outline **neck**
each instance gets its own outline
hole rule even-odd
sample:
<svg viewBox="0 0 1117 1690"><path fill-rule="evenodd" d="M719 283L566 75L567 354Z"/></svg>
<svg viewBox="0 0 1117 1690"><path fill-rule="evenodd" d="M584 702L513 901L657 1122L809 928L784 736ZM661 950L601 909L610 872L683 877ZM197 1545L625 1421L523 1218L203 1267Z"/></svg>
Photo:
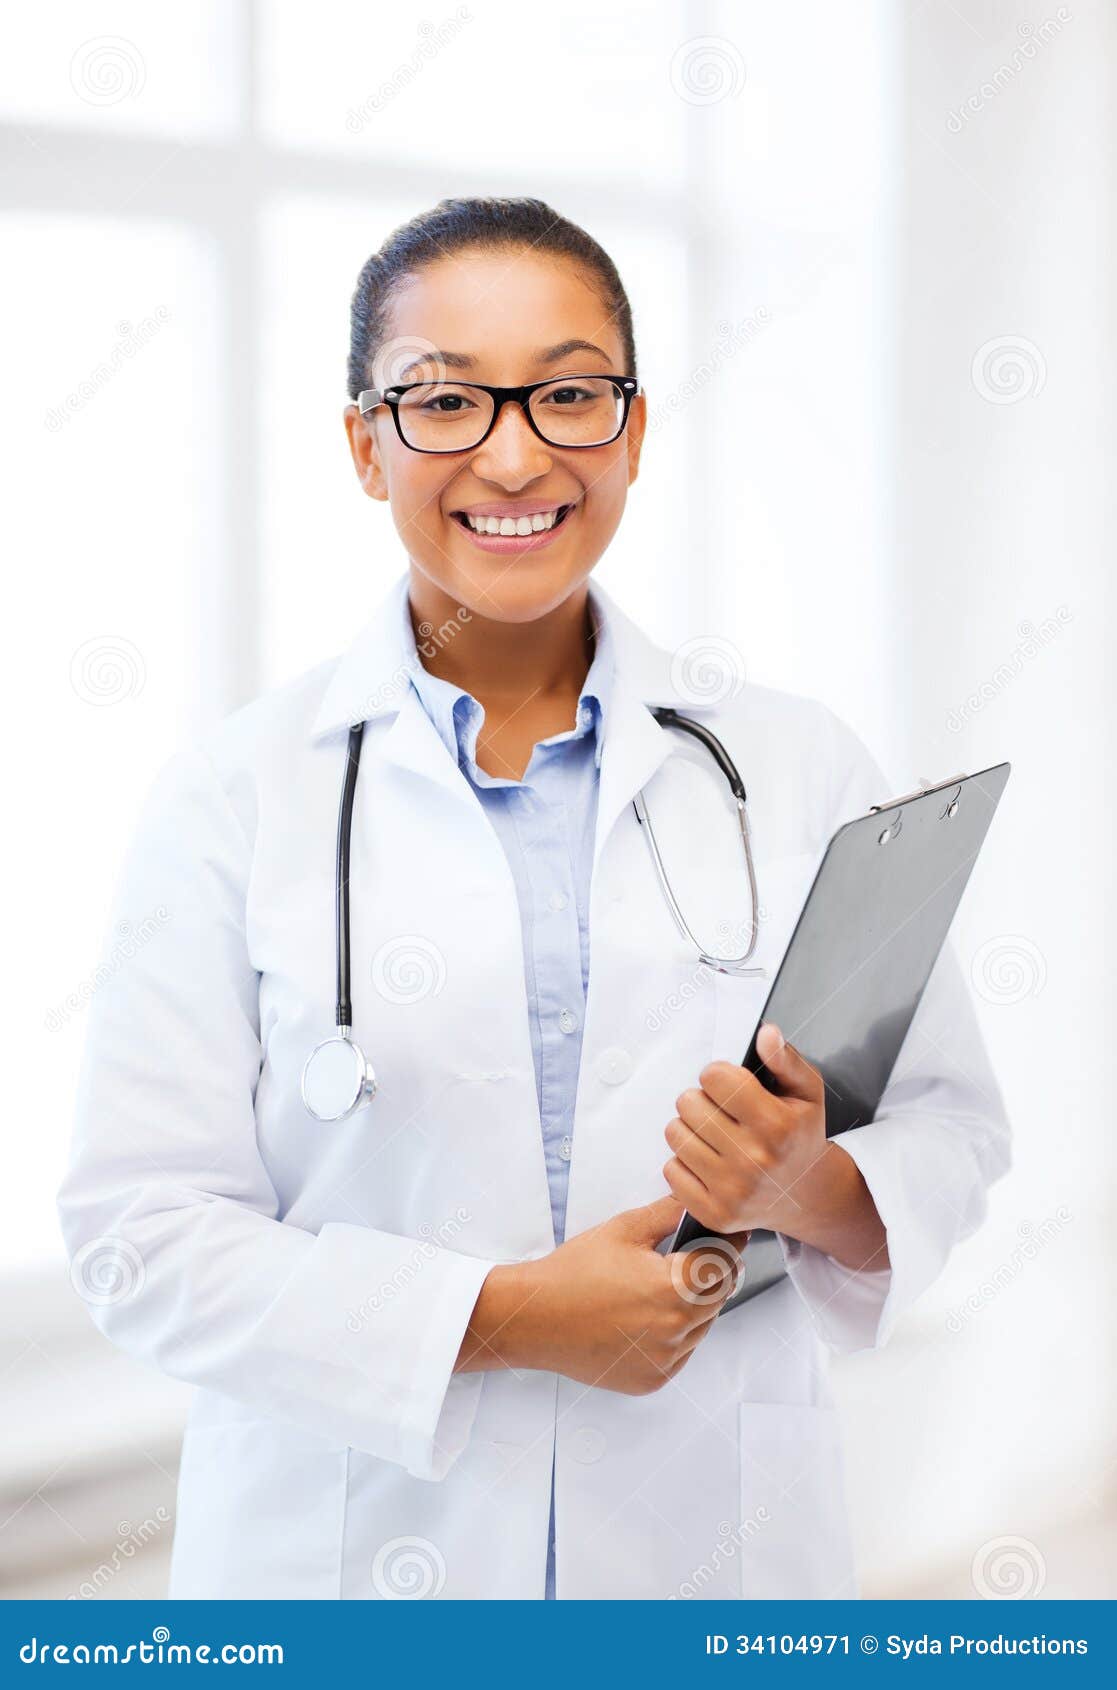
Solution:
<svg viewBox="0 0 1117 1690"><path fill-rule="evenodd" d="M545 615L526 623L508 623L471 612L466 620L459 616L459 604L435 584L412 569L409 590L409 608L420 660L429 672L467 690L482 703L513 707L530 699L576 699L588 673L594 647L586 585Z"/></svg>

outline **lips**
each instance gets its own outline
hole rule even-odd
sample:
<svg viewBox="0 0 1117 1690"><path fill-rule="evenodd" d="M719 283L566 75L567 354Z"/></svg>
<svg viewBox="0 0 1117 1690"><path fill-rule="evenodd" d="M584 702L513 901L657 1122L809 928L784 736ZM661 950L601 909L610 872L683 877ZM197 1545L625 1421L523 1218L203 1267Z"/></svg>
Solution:
<svg viewBox="0 0 1117 1690"><path fill-rule="evenodd" d="M561 525L573 508L573 502L561 505L529 508L502 506L476 507L466 511L457 511L452 513L455 520L470 533L509 538L515 537L526 538L535 533L548 532Z"/></svg>
<svg viewBox="0 0 1117 1690"><path fill-rule="evenodd" d="M495 554L532 552L549 545L577 508L577 501L563 505L539 507L501 505L473 507L470 511L454 511L451 515L475 547ZM497 528L497 532L483 532L470 524L471 517L478 522L483 521L486 528ZM528 532L517 531L529 521L534 523ZM513 529L502 533L500 529Z"/></svg>

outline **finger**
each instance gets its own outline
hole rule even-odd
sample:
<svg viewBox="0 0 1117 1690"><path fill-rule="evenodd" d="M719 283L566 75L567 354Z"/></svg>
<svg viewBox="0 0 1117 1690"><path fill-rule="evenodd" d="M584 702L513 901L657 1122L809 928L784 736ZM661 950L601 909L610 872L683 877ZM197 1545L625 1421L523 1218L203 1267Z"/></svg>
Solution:
<svg viewBox="0 0 1117 1690"><path fill-rule="evenodd" d="M721 1311L720 1301L716 1306L703 1308L702 1318L691 1327L679 1347L680 1354L689 1356L712 1328Z"/></svg>
<svg viewBox="0 0 1117 1690"><path fill-rule="evenodd" d="M710 1309L716 1312L735 1286L737 1257L730 1246L715 1238L699 1239L669 1256L668 1265L671 1283L678 1297L692 1308L691 1319L685 1324L688 1331L707 1320Z"/></svg>
<svg viewBox="0 0 1117 1690"><path fill-rule="evenodd" d="M702 1137L684 1122L677 1118L669 1123L664 1136L679 1161L709 1188L717 1184L719 1176L719 1168L724 1170L724 1157Z"/></svg>
<svg viewBox="0 0 1117 1690"><path fill-rule="evenodd" d="M632 1242L653 1247L674 1232L682 1218L681 1200L671 1196L664 1196L648 1204L621 1213L617 1219L624 1223L626 1233Z"/></svg>
<svg viewBox="0 0 1117 1690"><path fill-rule="evenodd" d="M663 1175L675 1198L689 1209L703 1225L710 1224L702 1220L700 1210L708 1210L711 1194L708 1187L679 1161L677 1157L673 1157L663 1166Z"/></svg>
<svg viewBox="0 0 1117 1690"><path fill-rule="evenodd" d="M732 1137L740 1126L764 1126L775 1118L777 1101L758 1078L740 1065L724 1061L717 1061L707 1065L699 1075L700 1089L682 1094L676 1105L678 1113L701 1131L701 1123L709 1119L708 1110L710 1105L726 1119L713 1116L714 1123L720 1132L728 1132ZM702 1098L707 1102L705 1111L699 1102ZM685 1101L687 1108L679 1107Z"/></svg>
<svg viewBox="0 0 1117 1690"><path fill-rule="evenodd" d="M771 1023L764 1023L758 1032L756 1042L757 1054L778 1083L782 1094L795 1097L811 1103L824 1102L825 1090L822 1076L802 1055L794 1046L785 1040L778 1027Z"/></svg>
<svg viewBox="0 0 1117 1690"><path fill-rule="evenodd" d="M677 1119L706 1142L715 1153L719 1155L732 1148L732 1136L739 1126L738 1121L724 1111L704 1089L697 1087L682 1092L676 1100Z"/></svg>

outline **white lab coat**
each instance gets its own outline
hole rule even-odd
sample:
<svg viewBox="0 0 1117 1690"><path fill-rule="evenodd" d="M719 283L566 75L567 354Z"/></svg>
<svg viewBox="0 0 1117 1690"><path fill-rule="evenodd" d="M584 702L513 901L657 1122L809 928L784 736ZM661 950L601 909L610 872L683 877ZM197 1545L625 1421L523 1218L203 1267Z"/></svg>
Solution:
<svg viewBox="0 0 1117 1690"><path fill-rule="evenodd" d="M465 1326L490 1265L541 1256L554 1247L527 1014L517 898L498 837L409 686L403 659L407 577L401 577L347 654L231 716L204 747L175 756L153 787L125 868L112 923L144 937L102 983L92 1005L72 1164L60 1196L65 1235L82 1275L106 1249L125 1262L123 1294L94 1296L90 1311L110 1338L198 1389L183 1449L171 1588L173 1597L541 1597L554 1453L558 1597L825 1597L855 1593L826 1353L877 1346L984 1214L985 1188L1007 1165L1007 1132L966 989L951 952L940 959L876 1121L840 1140L861 1168L887 1228L891 1271L855 1276L816 1250L785 1243L791 1278L720 1320L675 1382L639 1399L536 1371L451 1375ZM831 831L890 792L858 740L820 704L752 686L704 709L674 688L671 663L593 582L597 611L610 616L618 661L602 766L590 913L591 968L570 1172L567 1236L665 1193L663 1128L708 1059L741 1059L770 982L711 974L681 941L663 901L631 800L644 787L679 900L698 935L733 952L750 907L729 791L702 749L656 724L646 704L676 704L722 735L748 786L762 911L759 962L775 968ZM352 911L354 1034L377 1068L380 1095L352 1121L325 1127L303 1112L298 1081L307 1051L333 1029L335 829L348 723L367 721L353 818Z"/></svg>

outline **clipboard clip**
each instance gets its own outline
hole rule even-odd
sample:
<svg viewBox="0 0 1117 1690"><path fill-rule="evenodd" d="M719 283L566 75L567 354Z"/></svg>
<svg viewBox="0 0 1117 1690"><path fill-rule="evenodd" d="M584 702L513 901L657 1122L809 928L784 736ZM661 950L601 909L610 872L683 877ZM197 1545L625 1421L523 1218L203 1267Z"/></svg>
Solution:
<svg viewBox="0 0 1117 1690"><path fill-rule="evenodd" d="M923 783L915 790L880 804L870 806L870 813L878 813L885 809L893 808L930 794L960 787L968 777L964 773L935 784Z"/></svg>

